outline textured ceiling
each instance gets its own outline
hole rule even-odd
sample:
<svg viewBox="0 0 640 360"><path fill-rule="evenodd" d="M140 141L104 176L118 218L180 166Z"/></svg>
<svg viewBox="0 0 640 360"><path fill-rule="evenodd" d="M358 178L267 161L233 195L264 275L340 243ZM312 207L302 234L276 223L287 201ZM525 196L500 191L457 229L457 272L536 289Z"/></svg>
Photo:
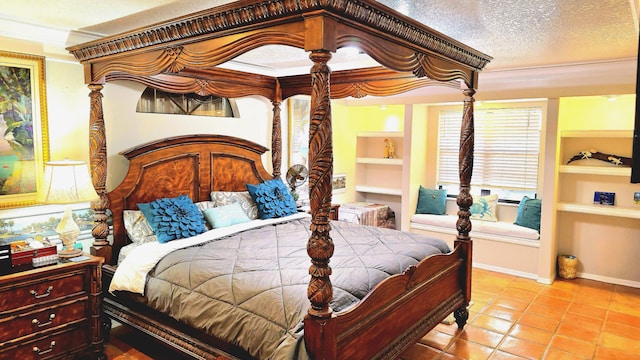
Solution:
<svg viewBox="0 0 640 360"><path fill-rule="evenodd" d="M638 36L638 0L379 0L384 4L421 22L447 35L494 57L485 70L528 68L635 58L637 54ZM143 26L229 2L224 0L112 0L108 1L90 0L60 0L54 1L22 0L18 1L6 1L0 9L0 17L54 28L104 34L111 34ZM238 62L265 68L280 68L286 65L307 66L308 60L302 50L270 47L261 51L255 51L238 58ZM332 63L363 60L362 56L337 54ZM277 59L287 59L287 64Z"/></svg>

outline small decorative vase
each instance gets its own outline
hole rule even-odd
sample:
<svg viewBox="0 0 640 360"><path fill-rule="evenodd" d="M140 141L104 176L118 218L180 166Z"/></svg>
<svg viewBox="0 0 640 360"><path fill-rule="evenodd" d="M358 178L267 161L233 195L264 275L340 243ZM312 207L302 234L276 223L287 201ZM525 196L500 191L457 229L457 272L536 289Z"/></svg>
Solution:
<svg viewBox="0 0 640 360"><path fill-rule="evenodd" d="M568 279L572 279L576 278L576 269L578 262L577 256L572 255L558 255L558 267L559 269L558 274L561 278Z"/></svg>

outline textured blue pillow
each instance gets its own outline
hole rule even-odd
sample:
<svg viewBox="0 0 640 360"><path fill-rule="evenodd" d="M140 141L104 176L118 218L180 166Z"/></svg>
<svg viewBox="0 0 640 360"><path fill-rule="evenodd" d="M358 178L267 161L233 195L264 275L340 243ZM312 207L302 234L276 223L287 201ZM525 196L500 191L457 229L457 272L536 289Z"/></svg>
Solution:
<svg viewBox="0 0 640 360"><path fill-rule="evenodd" d="M205 218L212 228L219 228L247 222L251 221L251 220L244 211L239 203L232 203L232 204L216 207L206 209L203 213Z"/></svg>
<svg viewBox="0 0 640 360"><path fill-rule="evenodd" d="M433 214L440 215L445 214L446 208L446 197L447 193L446 189L428 189L420 185L419 189L418 200L416 210L416 214Z"/></svg>
<svg viewBox="0 0 640 360"><path fill-rule="evenodd" d="M519 205L516 219L515 224L533 229L540 231L541 205L541 199L532 199L526 196L524 196Z"/></svg>
<svg viewBox="0 0 640 360"><path fill-rule="evenodd" d="M248 184L246 186L249 193L258 207L258 214L261 219L266 219L282 217L297 213L295 201L287 188L280 178L267 180L258 185Z"/></svg>
<svg viewBox="0 0 640 360"><path fill-rule="evenodd" d="M173 198L164 198L155 200L149 203L141 203L137 204L155 233L157 238L160 243L165 243L172 240L190 237L197 235L206 231L205 222L203 215L198 208L187 195L183 195Z"/></svg>

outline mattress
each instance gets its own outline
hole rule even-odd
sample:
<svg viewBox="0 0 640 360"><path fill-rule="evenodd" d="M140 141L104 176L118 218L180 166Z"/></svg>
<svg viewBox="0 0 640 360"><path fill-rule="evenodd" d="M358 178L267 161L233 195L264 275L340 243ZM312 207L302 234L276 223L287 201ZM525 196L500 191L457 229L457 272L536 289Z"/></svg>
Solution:
<svg viewBox="0 0 640 360"><path fill-rule="evenodd" d="M306 296L309 277L308 270L310 263L306 250L306 242L310 235L310 217L294 217L267 224L256 223L250 227L209 240L207 233L186 240L188 245L172 249L158 259L145 275L143 300L147 305L195 328L245 349L254 357L264 359L281 359L294 358L305 352L301 343L303 331L302 321L310 304ZM444 241L431 237L388 229L336 221L331 223L335 251L330 264L333 271L331 279L334 291L331 307L336 312L343 311L354 305L382 280L394 274L398 274L430 255L447 253L451 250ZM146 262L137 260L140 254L148 255L163 244L154 243L142 250L143 245L132 251L117 269L110 291L114 292L129 289L117 272L130 272L135 266L130 265Z"/></svg>

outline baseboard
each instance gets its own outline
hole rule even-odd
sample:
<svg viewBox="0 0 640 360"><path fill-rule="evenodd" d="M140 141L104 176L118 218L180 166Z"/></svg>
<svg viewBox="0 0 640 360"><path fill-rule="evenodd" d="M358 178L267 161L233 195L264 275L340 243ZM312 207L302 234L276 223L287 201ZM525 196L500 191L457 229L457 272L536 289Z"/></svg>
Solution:
<svg viewBox="0 0 640 360"><path fill-rule="evenodd" d="M592 274L577 272L576 276L580 278L588 279L617 285L626 286L636 288L640 288L640 282L636 281L610 277Z"/></svg>
<svg viewBox="0 0 640 360"><path fill-rule="evenodd" d="M501 267L474 262L473 263L473 267L486 270L507 274L530 279L535 280L539 280L537 274L519 271L508 268Z"/></svg>

